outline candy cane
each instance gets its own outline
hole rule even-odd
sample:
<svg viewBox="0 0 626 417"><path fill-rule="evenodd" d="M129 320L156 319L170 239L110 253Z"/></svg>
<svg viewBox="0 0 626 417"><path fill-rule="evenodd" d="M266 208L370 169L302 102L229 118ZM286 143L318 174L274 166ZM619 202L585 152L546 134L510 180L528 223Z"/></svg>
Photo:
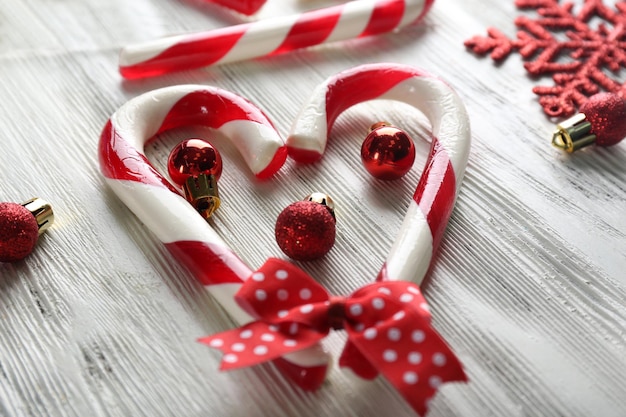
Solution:
<svg viewBox="0 0 626 417"><path fill-rule="evenodd" d="M456 93L443 81L417 68L395 64L369 64L348 70L328 79L318 87L303 108L292 128L287 144L290 156L301 162L312 162L321 158L325 149L328 135L337 117L345 110L358 103L375 99L390 99L407 103L422 111L430 121L433 135L430 153L402 225L379 276L379 280L405 280L421 284L431 262L433 254L441 239L454 206L468 160L471 137L468 117L464 105Z"/></svg>
<svg viewBox="0 0 626 417"><path fill-rule="evenodd" d="M253 271L233 252L211 227L163 176L153 167L144 154L144 144L156 135L167 130L187 125L202 125L219 130L233 141L253 173L259 178L268 178L282 166L287 156L283 141L268 118L255 105L232 93L212 87L196 85L185 85L165 88L146 93L129 101L114 113L102 132L99 147L100 166L107 183L118 196L156 236L178 260L186 266L233 318L241 325L253 320L233 301L233 296ZM294 355L290 354L276 361L279 368L305 390L317 388L324 378L328 362L327 354L317 347Z"/></svg>
<svg viewBox="0 0 626 417"><path fill-rule="evenodd" d="M319 44L379 34L395 30L420 21L435 0L358 0L335 6L290 16L280 17L208 31L164 38L123 48L120 55L119 64L120 73L126 78L132 79L160 75L170 72L249 59L258 57L274 55Z"/></svg>

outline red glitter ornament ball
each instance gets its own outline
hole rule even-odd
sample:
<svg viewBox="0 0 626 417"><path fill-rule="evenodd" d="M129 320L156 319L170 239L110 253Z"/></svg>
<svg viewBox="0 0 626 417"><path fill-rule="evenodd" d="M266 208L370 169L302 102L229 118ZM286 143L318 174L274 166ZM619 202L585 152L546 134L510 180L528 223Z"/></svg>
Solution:
<svg viewBox="0 0 626 417"><path fill-rule="evenodd" d="M182 186L190 175L196 177L202 174L210 175L214 175L216 180L221 176L222 170L222 161L221 156L215 147L208 142L197 138L194 138L183 141L172 150L168 158L168 172L172 180Z"/></svg>
<svg viewBox="0 0 626 417"><path fill-rule="evenodd" d="M376 178L383 180L393 180L401 178L411 169L415 159L415 147L411 138L402 130L382 122L373 125L370 132L365 139L361 148L361 159L367 171Z"/></svg>
<svg viewBox="0 0 626 417"><path fill-rule="evenodd" d="M311 201L302 201L289 204L279 215L276 222L275 233L276 241L283 252L292 259L303 261L318 259L330 251L335 241L335 225L336 221L330 209L325 205Z"/></svg>
<svg viewBox="0 0 626 417"><path fill-rule="evenodd" d="M37 221L34 215L22 205L14 203L0 203L0 262L14 262L23 259L31 253L38 239L39 229Z"/></svg>
<svg viewBox="0 0 626 417"><path fill-rule="evenodd" d="M626 103L622 97L612 93L600 93L591 97L580 107L579 111L584 114L586 118L591 124L591 132L596 135L595 144L601 146L611 146L616 144L622 140L626 135Z"/></svg>

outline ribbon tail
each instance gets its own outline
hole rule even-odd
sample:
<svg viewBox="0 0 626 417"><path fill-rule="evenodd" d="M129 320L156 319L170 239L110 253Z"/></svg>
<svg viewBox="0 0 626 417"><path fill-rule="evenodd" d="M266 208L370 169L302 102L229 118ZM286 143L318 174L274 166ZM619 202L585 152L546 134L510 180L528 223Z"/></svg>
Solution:
<svg viewBox="0 0 626 417"><path fill-rule="evenodd" d="M377 377L379 373L378 371L361 352L356 346L356 345L349 340L346 343L340 358L339 363L340 367L345 367L351 369L355 374L364 379L371 380Z"/></svg>
<svg viewBox="0 0 626 417"><path fill-rule="evenodd" d="M381 343L374 343L364 338L362 334L351 334L350 338L354 343L355 347L398 391L418 414L422 416L427 413L429 401L436 393L438 389L443 383L457 381L467 381L467 377L459 360L438 333L423 320L420 332L404 343L385 341Z"/></svg>
<svg viewBox="0 0 626 417"><path fill-rule="evenodd" d="M220 370L226 371L255 365L270 361L289 353L308 348L324 338L325 334L308 329L302 329L295 335L285 334L277 330L277 326L260 321L255 321L239 328L230 330L206 337L198 339L199 342L213 348L219 349L223 354L220 366Z"/></svg>

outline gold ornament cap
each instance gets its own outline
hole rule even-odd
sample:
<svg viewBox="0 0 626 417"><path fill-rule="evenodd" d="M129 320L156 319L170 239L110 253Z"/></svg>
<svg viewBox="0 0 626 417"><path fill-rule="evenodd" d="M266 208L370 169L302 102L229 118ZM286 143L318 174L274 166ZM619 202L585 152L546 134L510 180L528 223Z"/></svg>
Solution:
<svg viewBox="0 0 626 417"><path fill-rule="evenodd" d="M46 201L40 198L36 197L20 204L31 212L35 218L37 222L38 226L38 230L39 236L52 225L54 221L54 213L51 205Z"/></svg>
<svg viewBox="0 0 626 417"><path fill-rule="evenodd" d="M215 175L211 175L201 174L202 175L188 177L183 186L185 197L204 219L209 219L212 215L219 207L221 203L218 190L217 179Z"/></svg>
<svg viewBox="0 0 626 417"><path fill-rule="evenodd" d="M557 130L553 134L552 141L552 145L569 153L574 152L595 142L597 138L595 134L591 133L592 126L584 113L579 113L556 125Z"/></svg>
<svg viewBox="0 0 626 417"><path fill-rule="evenodd" d="M305 197L302 201L309 201L317 203L322 205L326 207L334 218L335 216L335 205L333 199L327 194L319 192L314 192Z"/></svg>

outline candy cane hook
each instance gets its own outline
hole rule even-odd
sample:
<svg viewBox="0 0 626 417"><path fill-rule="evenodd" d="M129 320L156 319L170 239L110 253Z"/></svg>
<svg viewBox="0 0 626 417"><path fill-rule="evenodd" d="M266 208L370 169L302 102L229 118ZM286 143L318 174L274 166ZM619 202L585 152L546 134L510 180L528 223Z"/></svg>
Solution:
<svg viewBox="0 0 626 417"><path fill-rule="evenodd" d="M144 153L144 144L158 134L170 129L188 125L201 125L216 129L231 139L256 177L269 178L283 165L287 155L285 144L268 118L253 104L234 94L217 88L198 85L184 85L159 89L146 93L127 102L112 115L102 132L99 145L100 166L107 183L118 196L156 236L178 260L186 266L238 323L244 324L253 319L233 301L233 296L253 271L233 252L211 227L179 193L151 164ZM283 373L304 389L316 389L324 379L329 357L318 347L285 356L275 362Z"/></svg>
<svg viewBox="0 0 626 417"><path fill-rule="evenodd" d="M471 138L469 120L464 104L459 97L445 82L417 68L402 65L382 63L359 66L333 76L317 87L307 103L303 107L286 142L291 156L301 162L310 163L321 158L326 147L327 138L336 119L344 111L355 104L376 99L387 99L401 101L413 106L426 115L432 126L432 140L431 151L402 225L379 276L379 280L406 280L420 284L425 276L454 206L468 160Z"/></svg>

